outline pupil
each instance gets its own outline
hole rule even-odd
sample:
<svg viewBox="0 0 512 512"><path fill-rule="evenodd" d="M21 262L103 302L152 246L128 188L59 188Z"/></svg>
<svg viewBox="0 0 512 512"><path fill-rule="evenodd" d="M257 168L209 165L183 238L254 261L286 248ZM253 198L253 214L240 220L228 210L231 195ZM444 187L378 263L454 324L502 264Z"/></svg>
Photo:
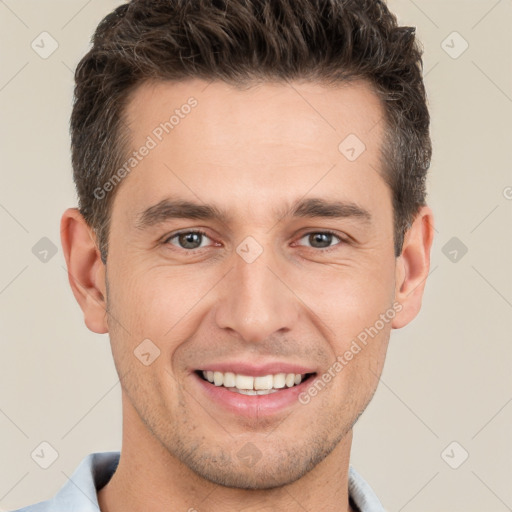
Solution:
<svg viewBox="0 0 512 512"><path fill-rule="evenodd" d="M327 233L317 233L310 235L310 242L312 246L317 247L329 247L331 243L332 239L332 235ZM318 242L321 245L314 245Z"/></svg>

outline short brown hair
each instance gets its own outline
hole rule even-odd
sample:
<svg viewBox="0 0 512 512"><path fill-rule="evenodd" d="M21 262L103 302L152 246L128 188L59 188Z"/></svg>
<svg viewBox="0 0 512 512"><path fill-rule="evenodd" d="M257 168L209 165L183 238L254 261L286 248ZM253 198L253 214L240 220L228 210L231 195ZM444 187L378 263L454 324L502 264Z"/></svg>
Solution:
<svg viewBox="0 0 512 512"><path fill-rule="evenodd" d="M381 150L383 176L393 193L395 255L400 256L405 233L421 206L425 205L426 187L425 181L432 153L429 129L430 121L422 75L422 52L415 37L415 27L399 27L396 18L382 0L134 0L118 7L101 21L92 39L92 47L79 63L75 75L75 97L71 119L72 161L80 211L97 236L99 248L104 264L107 258L110 211L115 189L99 200L95 191L110 179L127 158L129 134L123 118L131 91L147 80L183 81L188 79L221 80L236 86L264 81L307 80L333 84L356 79L366 80L381 100L385 111L385 136Z"/></svg>

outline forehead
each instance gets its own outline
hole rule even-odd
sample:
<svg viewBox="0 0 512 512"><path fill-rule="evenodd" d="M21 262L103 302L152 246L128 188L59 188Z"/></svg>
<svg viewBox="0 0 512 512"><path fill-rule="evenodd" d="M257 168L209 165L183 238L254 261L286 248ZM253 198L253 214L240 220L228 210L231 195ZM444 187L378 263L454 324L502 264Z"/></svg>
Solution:
<svg viewBox="0 0 512 512"><path fill-rule="evenodd" d="M367 84L361 81L330 87L315 83L264 83L242 90L222 82L191 81L181 82L148 82L138 87L132 95L125 112L133 151L148 145L152 147L123 181L119 195L129 197L131 204L156 203L171 192L195 200L232 199L244 204L249 194L253 201L267 204L273 198L294 200L314 188L316 193L342 196L358 188L360 196L368 196L372 187L385 185L379 174L381 167L380 150L384 126L383 110L379 99Z"/></svg>
<svg viewBox="0 0 512 512"><path fill-rule="evenodd" d="M202 138L193 142L204 148L212 145L217 149L224 145L230 149L242 143L245 151L251 150L244 144L250 138L269 145L288 144L290 148L304 144L309 145L315 140L327 138L335 144L344 134L355 133L366 142L378 137L379 130L373 130L384 117L380 100L365 81L357 81L328 86L316 82L288 83L263 82L240 90L226 83L217 81L209 83L201 80L192 80L184 82L152 81L143 83L132 93L126 109L126 118L135 139L153 132L158 126L174 117L172 130L176 140L187 137L191 131L201 130ZM186 105L193 99L198 104L191 109ZM182 123L188 116L192 121ZM326 150L324 144L319 150Z"/></svg>

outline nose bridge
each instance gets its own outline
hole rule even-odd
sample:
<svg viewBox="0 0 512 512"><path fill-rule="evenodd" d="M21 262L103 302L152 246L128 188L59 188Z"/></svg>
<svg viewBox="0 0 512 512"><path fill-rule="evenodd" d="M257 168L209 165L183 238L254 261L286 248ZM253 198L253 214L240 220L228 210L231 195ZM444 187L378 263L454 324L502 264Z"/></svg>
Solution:
<svg viewBox="0 0 512 512"><path fill-rule="evenodd" d="M265 339L279 330L288 331L295 324L298 316L298 302L293 294L281 280L279 275L277 258L272 252L270 247L257 247L253 239L241 243L233 257L234 266L227 276L217 305L216 318L218 327L235 331L246 341L256 342Z"/></svg>

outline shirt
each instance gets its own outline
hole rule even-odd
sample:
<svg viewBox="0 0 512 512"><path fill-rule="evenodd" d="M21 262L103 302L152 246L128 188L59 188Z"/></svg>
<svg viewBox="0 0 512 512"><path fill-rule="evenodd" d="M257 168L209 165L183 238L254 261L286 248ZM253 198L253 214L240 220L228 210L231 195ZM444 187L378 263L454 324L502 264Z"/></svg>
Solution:
<svg viewBox="0 0 512 512"><path fill-rule="evenodd" d="M99 512L99 507L96 492L106 485L116 470L120 457L120 452L116 452L102 452L89 454L81 462L71 476L69 481L65 483L55 496L49 500L25 507L12 512ZM349 496L353 504L358 508L359 512L386 512L371 488L355 470L350 464L348 482Z"/></svg>

